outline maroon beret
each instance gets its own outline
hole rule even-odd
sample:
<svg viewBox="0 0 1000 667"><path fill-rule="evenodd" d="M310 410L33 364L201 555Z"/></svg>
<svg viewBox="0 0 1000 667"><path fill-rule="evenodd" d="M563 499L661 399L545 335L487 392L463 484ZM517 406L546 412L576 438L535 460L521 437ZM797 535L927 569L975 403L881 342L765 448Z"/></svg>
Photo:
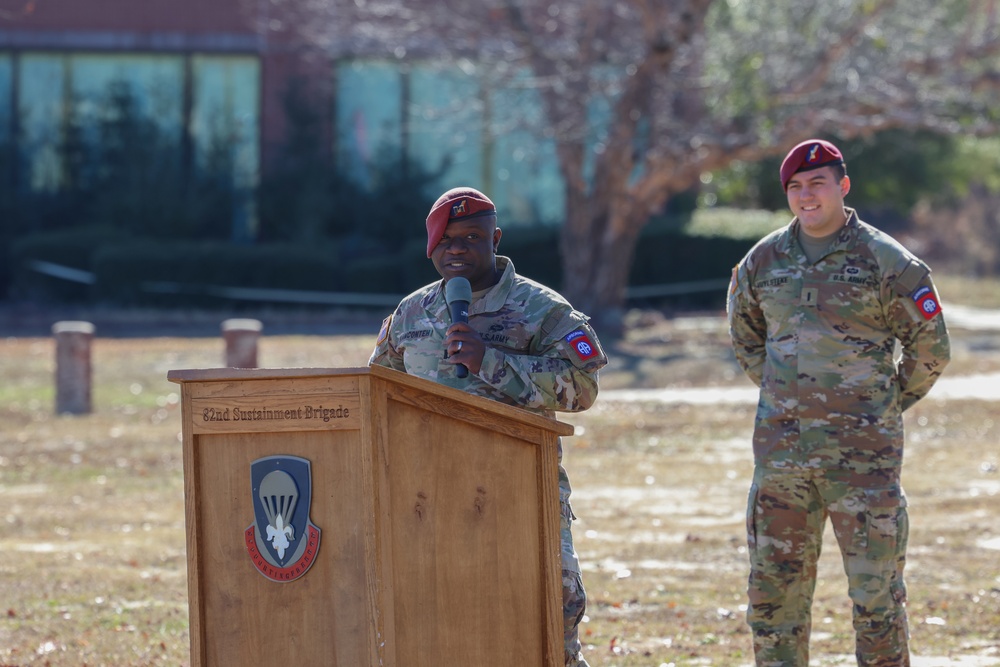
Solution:
<svg viewBox="0 0 1000 667"><path fill-rule="evenodd" d="M788 182L795 173L816 169L827 166L844 165L842 153L836 146L829 142L821 139L810 139L795 146L785 157L780 168L780 177L783 189L787 189Z"/></svg>
<svg viewBox="0 0 1000 667"><path fill-rule="evenodd" d="M460 219L477 217L496 213L496 208L492 201L483 193L470 187L458 187L450 190L441 195L434 204L426 220L426 226L428 238L427 251L427 257L431 256L432 251L442 237L449 221Z"/></svg>

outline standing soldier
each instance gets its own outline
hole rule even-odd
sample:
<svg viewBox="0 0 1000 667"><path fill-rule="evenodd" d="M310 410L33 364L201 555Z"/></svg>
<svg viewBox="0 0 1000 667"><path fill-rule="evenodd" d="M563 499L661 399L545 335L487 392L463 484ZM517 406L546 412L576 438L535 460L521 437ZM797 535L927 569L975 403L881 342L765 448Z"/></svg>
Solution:
<svg viewBox="0 0 1000 667"><path fill-rule="evenodd" d="M753 440L755 471L746 509L750 562L748 618L757 666L808 666L812 600L825 522L829 516L841 551L852 601L858 666L885 667L910 665L903 573L908 533L906 502L900 479L904 439L902 413L926 395L950 359L950 345L941 306L927 266L893 239L859 219L857 213L843 204L851 185L840 149L825 140L813 139L793 147L780 166L780 178L794 217L789 225L763 238L734 269L728 302L729 327L737 361L760 390ZM903 353L897 362L893 356L897 340Z"/></svg>
<svg viewBox="0 0 1000 667"><path fill-rule="evenodd" d="M515 273L511 259L495 255L501 238L494 204L483 193L471 188L456 188L441 194L425 221L428 236L427 255L442 278L407 296L383 323L370 363L385 366L497 401L550 416L556 411L583 411L592 405L598 394L598 372L608 361L586 316L572 308L564 298L552 290ZM560 461L559 470L565 662L568 667L587 667L581 652L578 627L584 615L586 598L571 532L570 483ZM473 294L468 309L468 322L451 322L444 285L455 277L467 278ZM467 369L467 377L456 372L460 364Z"/></svg>

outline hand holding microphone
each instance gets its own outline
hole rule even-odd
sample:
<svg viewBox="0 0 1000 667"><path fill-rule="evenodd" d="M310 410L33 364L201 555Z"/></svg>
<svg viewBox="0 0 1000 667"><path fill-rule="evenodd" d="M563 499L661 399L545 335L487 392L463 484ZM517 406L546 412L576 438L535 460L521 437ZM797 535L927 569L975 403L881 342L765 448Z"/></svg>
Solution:
<svg viewBox="0 0 1000 667"><path fill-rule="evenodd" d="M467 278L461 277L453 277L445 283L445 298L449 308L452 324L468 324L468 310L472 295L471 286ZM468 366L458 363L456 371L457 378L465 378L468 374ZM459 341L457 345L458 352L462 352L463 342Z"/></svg>

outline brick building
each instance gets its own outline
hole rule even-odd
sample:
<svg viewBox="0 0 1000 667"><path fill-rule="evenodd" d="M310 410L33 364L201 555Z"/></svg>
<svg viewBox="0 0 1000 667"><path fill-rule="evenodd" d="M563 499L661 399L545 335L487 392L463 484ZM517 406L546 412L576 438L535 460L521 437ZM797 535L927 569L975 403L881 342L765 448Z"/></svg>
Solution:
<svg viewBox="0 0 1000 667"><path fill-rule="evenodd" d="M237 168L233 179L253 185L269 164L286 136L285 105L292 80L306 81L328 136L325 146L335 153L339 166L363 184L380 161L406 158L440 174L438 188L470 183L490 193L508 222L558 222L562 215L562 189L553 146L520 121L537 114L538 104L527 86L502 90L482 84L482 68L448 61L353 57L333 60L307 50L280 29L280 17L270 16L266 0L0 0L0 141L21 162L20 187L58 188L53 167L57 143L68 108L85 119L99 114L111 84L126 85L144 113L151 115L165 132L174 133L192 161L206 154L220 133L233 143Z"/></svg>

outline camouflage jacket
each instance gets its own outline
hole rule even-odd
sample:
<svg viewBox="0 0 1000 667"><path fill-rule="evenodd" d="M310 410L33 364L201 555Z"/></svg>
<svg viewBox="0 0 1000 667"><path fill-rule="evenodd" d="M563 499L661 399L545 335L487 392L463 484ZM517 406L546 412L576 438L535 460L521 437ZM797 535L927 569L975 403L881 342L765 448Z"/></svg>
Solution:
<svg viewBox="0 0 1000 667"><path fill-rule="evenodd" d="M850 208L848 222L820 260L810 265L797 239L798 221L763 238L734 269L727 307L731 337L738 362L760 391L754 434L754 453L757 464L775 468L839 468L865 474L899 470L903 451L902 412L926 395L950 359L949 336L928 267L887 235L861 221ZM902 357L894 362L896 340L901 343Z"/></svg>
<svg viewBox="0 0 1000 667"><path fill-rule="evenodd" d="M474 298L469 307L469 325L480 334L487 347L479 374L458 379L455 366L444 361L444 337L452 321L445 298L443 281L432 283L407 296L384 322L369 363L382 365L488 398L550 416L553 411L581 411L590 407L598 395L598 370L607 364L607 359L586 316L576 310L555 291L515 273L513 264L507 257L497 256L497 265L504 270L500 281L479 298Z"/></svg>

